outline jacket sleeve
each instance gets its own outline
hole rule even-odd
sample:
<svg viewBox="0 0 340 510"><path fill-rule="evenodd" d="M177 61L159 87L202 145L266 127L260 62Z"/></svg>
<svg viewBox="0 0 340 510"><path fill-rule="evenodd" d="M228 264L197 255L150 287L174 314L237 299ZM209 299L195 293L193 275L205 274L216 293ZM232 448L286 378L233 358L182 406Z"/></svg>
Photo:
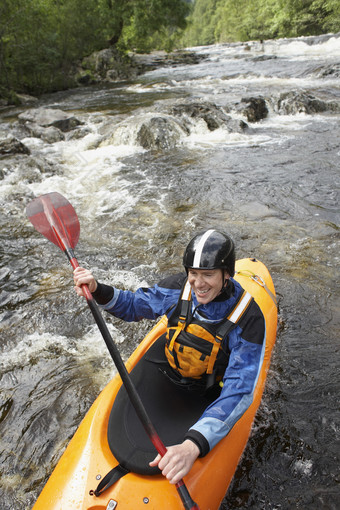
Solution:
<svg viewBox="0 0 340 510"><path fill-rule="evenodd" d="M226 436L235 424L249 407L252 403L255 388L263 362L265 347L265 333L262 337L262 343L248 341L243 338L241 329L238 325L229 335L230 356L228 365L223 378L223 386L219 397L211 404L206 409L203 414L193 427L187 433L185 438L190 439L198 445L201 451L201 456L207 454L222 438ZM264 321L263 322L262 332L264 328Z"/></svg>
<svg viewBox="0 0 340 510"><path fill-rule="evenodd" d="M183 279L181 275L176 275L166 279L150 288L139 288L136 292L119 290L115 288L113 295L109 302L102 306L102 308L117 317L129 322L138 321L144 318L149 319L155 319L160 316L166 314L177 302L179 298L181 290L181 283Z"/></svg>

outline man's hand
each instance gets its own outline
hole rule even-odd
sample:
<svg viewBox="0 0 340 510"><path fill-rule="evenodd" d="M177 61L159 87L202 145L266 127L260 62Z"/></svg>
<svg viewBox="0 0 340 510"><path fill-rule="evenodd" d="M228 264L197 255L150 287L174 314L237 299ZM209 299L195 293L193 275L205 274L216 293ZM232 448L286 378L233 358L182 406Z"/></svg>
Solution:
<svg viewBox="0 0 340 510"><path fill-rule="evenodd" d="M75 286L75 290L79 296L85 297L82 287L82 285L86 284L92 294L97 288L97 283L90 271L86 269L81 267L77 267L74 271L73 275Z"/></svg>
<svg viewBox="0 0 340 510"><path fill-rule="evenodd" d="M190 440L186 440L181 444L168 447L166 453L162 458L159 454L150 464L150 466L158 466L164 476L168 479L171 484L175 484L178 482L189 472L200 453L198 446Z"/></svg>

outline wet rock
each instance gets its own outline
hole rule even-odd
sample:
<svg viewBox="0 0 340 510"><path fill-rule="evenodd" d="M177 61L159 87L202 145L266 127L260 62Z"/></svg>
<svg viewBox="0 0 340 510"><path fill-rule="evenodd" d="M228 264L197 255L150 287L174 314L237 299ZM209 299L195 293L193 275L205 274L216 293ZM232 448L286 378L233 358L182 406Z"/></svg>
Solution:
<svg viewBox="0 0 340 510"><path fill-rule="evenodd" d="M77 140L82 138L89 134L91 132L90 128L85 126L86 127L80 127L74 130L73 130L67 134L67 140Z"/></svg>
<svg viewBox="0 0 340 510"><path fill-rule="evenodd" d="M228 120L228 116L223 112L222 108L218 107L211 103L188 103L186 104L178 104L171 108L171 113L177 116L181 116L185 115L186 117L198 119L203 119L206 123L209 130L212 131L218 128L222 125Z"/></svg>
<svg viewBox="0 0 340 510"><path fill-rule="evenodd" d="M21 142L17 139L13 137L8 138L3 140L0 140L0 154L3 155L24 154L30 154L30 150Z"/></svg>
<svg viewBox="0 0 340 510"><path fill-rule="evenodd" d="M163 51L154 51L148 54L138 54L130 53L131 62L136 66L138 74L153 70L159 67L175 67L179 65L193 65L198 63L207 58L205 55L203 55L185 50L177 50L170 53Z"/></svg>
<svg viewBox="0 0 340 510"><path fill-rule="evenodd" d="M113 46L99 51L98 51L83 59L77 72L76 79L79 84L86 85L93 83L106 82L114 82L134 78L138 73L135 65L129 56L124 55Z"/></svg>
<svg viewBox="0 0 340 510"><path fill-rule="evenodd" d="M58 109L45 108L29 109L18 116L20 122L24 123L29 122L46 128L52 126L64 132L70 131L82 123L76 117L63 111Z"/></svg>
<svg viewBox="0 0 340 510"><path fill-rule="evenodd" d="M184 134L180 126L174 120L164 117L152 117L142 123L137 132L136 140L139 145L146 149L168 149L174 147L182 136Z"/></svg>
<svg viewBox="0 0 340 510"><path fill-rule="evenodd" d="M230 117L227 123L227 128L228 132L233 133L242 133L249 128L248 124L242 120L238 119L234 119Z"/></svg>
<svg viewBox="0 0 340 510"><path fill-rule="evenodd" d="M330 101L326 103L327 105L327 110L335 113L340 112L340 101Z"/></svg>
<svg viewBox="0 0 340 510"><path fill-rule="evenodd" d="M64 134L57 128L53 126L47 127L45 128L34 123L26 122L25 125L25 129L28 131L29 135L38 138L40 138L47 143L54 143L65 139Z"/></svg>
<svg viewBox="0 0 340 510"><path fill-rule="evenodd" d="M257 122L267 117L268 115L268 110L265 99L262 97L251 97L247 98L242 98L240 103L245 103L248 105L244 108L242 108L242 112L246 117L249 122Z"/></svg>
<svg viewBox="0 0 340 510"><path fill-rule="evenodd" d="M209 130L212 131L221 127L230 133L243 133L249 126L242 120L233 118L225 113L224 109L212 103L186 102L168 106L165 113L162 106L162 111L153 114L136 116L132 117L110 129L110 133L100 142L99 146L125 144L139 145L146 149L168 149L176 146L182 140L193 132L196 132L198 125L204 122Z"/></svg>
<svg viewBox="0 0 340 510"><path fill-rule="evenodd" d="M192 123L185 120L188 119L200 119L204 120L209 130L212 131L221 127L225 127L231 132L241 132L248 126L242 121L236 120L226 114L222 108L212 103L204 103L195 102L191 103L184 103L175 105L169 110L172 115L183 117L184 123L187 131L190 132L192 127Z"/></svg>
<svg viewBox="0 0 340 510"><path fill-rule="evenodd" d="M299 113L304 113L309 114L323 112L327 110L328 106L326 102L316 98L310 94L306 93L302 93L291 91L280 95L277 105L278 112L285 115L293 115Z"/></svg>
<svg viewBox="0 0 340 510"><path fill-rule="evenodd" d="M100 147L111 145L139 145L146 149L168 149L176 146L179 141L188 134L177 121L168 115L154 114L134 116L114 126L110 133L106 134L99 144Z"/></svg>
<svg viewBox="0 0 340 510"><path fill-rule="evenodd" d="M335 63L337 64L332 64L320 69L319 74L318 72L318 77L325 78L340 78L340 63Z"/></svg>
<svg viewBox="0 0 340 510"><path fill-rule="evenodd" d="M30 105L37 104L38 102L38 98L30 95L24 94L17 94L18 100L19 100L21 105Z"/></svg>
<svg viewBox="0 0 340 510"><path fill-rule="evenodd" d="M97 83L114 82L125 80L130 80L146 72L161 67L165 67L183 65L191 65L196 64L203 60L207 56L184 50L178 50L168 53L164 51L156 51L146 54L137 54L132 52L125 54L119 51L113 45L108 48L95 52L83 59L74 72L76 82L80 85L88 85Z"/></svg>

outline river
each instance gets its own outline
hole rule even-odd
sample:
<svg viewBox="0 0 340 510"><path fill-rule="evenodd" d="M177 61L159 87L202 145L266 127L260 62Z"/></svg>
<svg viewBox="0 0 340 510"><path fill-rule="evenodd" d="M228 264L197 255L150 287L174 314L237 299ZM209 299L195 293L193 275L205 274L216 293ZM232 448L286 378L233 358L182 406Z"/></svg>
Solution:
<svg viewBox="0 0 340 510"><path fill-rule="evenodd" d="M27 203L36 195L57 190L69 199L79 216L81 232L76 254L80 263L93 269L98 279L131 289L154 283L171 272L180 270L184 246L196 232L213 226L229 232L235 240L238 258L256 256L270 268L279 300L279 330L266 387L250 440L221 509L338 509L340 497L339 486L339 257L340 35L201 47L190 49L201 56L197 64L159 67L129 82L91 86L41 97L34 107L59 109L75 116L82 123L52 143L26 132L17 115L29 112L31 107L4 108L0 113L0 138L16 137L31 153L3 155L0 160L1 243L0 444L0 507L4 510L30 509L61 454L90 405L116 371L86 306L72 290L71 268L62 253L35 231L24 215ZM147 323L127 324L108 317L108 326L125 360L151 325ZM252 123L243 110L249 97L264 99L267 115ZM197 105L207 105L207 115Z"/></svg>

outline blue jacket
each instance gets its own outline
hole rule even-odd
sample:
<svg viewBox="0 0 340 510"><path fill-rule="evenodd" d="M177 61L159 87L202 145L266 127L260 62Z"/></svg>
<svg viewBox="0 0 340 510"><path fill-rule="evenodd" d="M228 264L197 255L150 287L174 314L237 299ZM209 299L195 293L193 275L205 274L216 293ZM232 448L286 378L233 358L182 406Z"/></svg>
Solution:
<svg viewBox="0 0 340 510"><path fill-rule="evenodd" d="M231 429L252 403L254 391L263 361L265 346L265 322L261 311L256 303L252 302L250 308L226 340L226 349L230 351L230 357L223 379L223 386L219 397L209 405L196 423L190 428L185 437L192 440L198 445L203 456L228 434ZM136 292L117 290L100 284L94 296L106 311L126 321L138 321L143 318L154 319L165 314L170 315L181 294L181 289L187 274L182 273L166 279L150 288L139 288ZM234 307L243 290L239 283L231 279L231 292L226 296L221 295L206 305L200 305L195 316L202 321L217 322L221 321ZM106 299L102 300L97 297L103 293L103 287L106 288ZM193 292L193 307L199 305ZM104 304L108 296L110 301Z"/></svg>

